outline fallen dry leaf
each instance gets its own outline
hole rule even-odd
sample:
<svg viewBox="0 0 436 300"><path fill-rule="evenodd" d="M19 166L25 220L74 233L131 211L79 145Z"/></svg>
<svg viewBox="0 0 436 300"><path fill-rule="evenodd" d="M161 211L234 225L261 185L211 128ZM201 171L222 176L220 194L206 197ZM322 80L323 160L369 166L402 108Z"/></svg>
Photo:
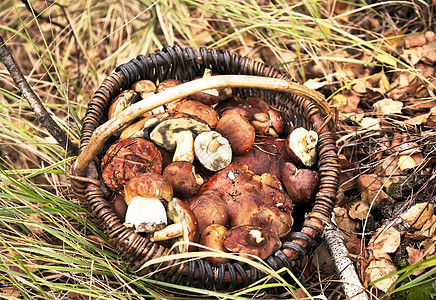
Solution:
<svg viewBox="0 0 436 300"><path fill-rule="evenodd" d="M405 171L410 170L414 168L418 165L412 157L408 155L401 155L399 158L399 162L398 162L400 170Z"/></svg>
<svg viewBox="0 0 436 300"><path fill-rule="evenodd" d="M359 223L349 217L347 209L342 207L335 207L334 210L335 216L335 220L338 226L342 231L347 232L354 232L354 233L358 232L359 228ZM347 235L343 234L344 238L347 239Z"/></svg>
<svg viewBox="0 0 436 300"><path fill-rule="evenodd" d="M358 190L361 194L361 200L368 203L371 207L376 207L385 200L388 199L388 195L383 191L383 183L382 179L375 174L364 174L359 176L356 182Z"/></svg>
<svg viewBox="0 0 436 300"><path fill-rule="evenodd" d="M395 68L397 67L397 60L392 56L388 54L380 53L378 54L377 54L375 58L380 62L380 63L389 65Z"/></svg>
<svg viewBox="0 0 436 300"><path fill-rule="evenodd" d="M390 259L388 253L392 253L396 251L400 244L401 240L401 235L399 231L393 227L386 228L386 226L381 226L376 232L370 240L368 244L368 249L372 250L373 254L376 259Z"/></svg>
<svg viewBox="0 0 436 300"><path fill-rule="evenodd" d="M360 126L365 129L372 130L380 130L381 128L379 119L375 118L365 117L360 121Z"/></svg>
<svg viewBox="0 0 436 300"><path fill-rule="evenodd" d="M421 229L420 235L428 237L431 237L436 236L436 215L432 215L423 225Z"/></svg>
<svg viewBox="0 0 436 300"><path fill-rule="evenodd" d="M392 262L386 259L379 260L372 260L369 264L365 270L366 280L368 283L377 280L393 273L397 271L397 269ZM395 275L374 284L375 287L385 292L388 291L392 284L394 284L398 277L398 275Z"/></svg>
<svg viewBox="0 0 436 300"><path fill-rule="evenodd" d="M421 229L426 222L431 218L434 213L434 208L432 204L430 203L420 203L413 206L400 217L407 222L409 224L415 229Z"/></svg>
<svg viewBox="0 0 436 300"><path fill-rule="evenodd" d="M413 248L414 247L407 246L406 249L408 253L408 257L407 262L408 260L409 265L412 265L419 262L423 261L424 257L425 256L423 251L422 250ZM424 272L425 269L420 269L412 274L416 276Z"/></svg>
<svg viewBox="0 0 436 300"><path fill-rule="evenodd" d="M399 101L395 101L391 99L385 99L378 101L372 106L374 107L376 112L384 114L400 114L403 106L403 103Z"/></svg>
<svg viewBox="0 0 436 300"><path fill-rule="evenodd" d="M367 218L369 211L369 204L366 202L359 200L351 205L348 211L349 216L354 219L365 220L363 219Z"/></svg>
<svg viewBox="0 0 436 300"><path fill-rule="evenodd" d="M423 32L418 34L410 35L404 38L404 41L406 48L410 48L419 47L425 45L427 42L427 40Z"/></svg>

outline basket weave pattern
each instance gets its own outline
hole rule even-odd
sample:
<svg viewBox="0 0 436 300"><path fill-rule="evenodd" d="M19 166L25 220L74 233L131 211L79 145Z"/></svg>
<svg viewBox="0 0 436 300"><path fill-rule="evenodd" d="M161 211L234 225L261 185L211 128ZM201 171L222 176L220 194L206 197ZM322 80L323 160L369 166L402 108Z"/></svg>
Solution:
<svg viewBox="0 0 436 300"><path fill-rule="evenodd" d="M91 99L83 122L80 152L86 151L86 146L96 128L107 120L107 109L113 100L121 90L129 88L136 80L147 79L156 83L167 79L177 79L183 81L189 81L202 75L207 67L214 74L256 75L293 81L290 77L265 64L243 57L214 49L210 50L203 48L196 52L190 48L183 49L175 45L145 56L141 55L127 63L119 66L111 75L107 77ZM291 234L289 241L284 242L282 248L265 260L270 267L277 270L285 266L292 269L299 257L306 255L313 243L315 237L319 236L330 219L338 187L339 169L332 124L330 124L319 133L318 152L318 170L320 177L320 185L313 208L305 220L302 230ZM136 271L147 261L169 254L170 250L152 242L147 238L139 235L132 229L126 228L116 216L104 196L98 177L99 160L98 156L89 165L84 176L72 176L72 183L77 195L98 220L111 242L116 245L129 270ZM164 271L156 272L154 277L159 280L186 285L230 291L257 281L262 275L260 271L250 266L243 267L237 263L226 264L214 267L204 259L197 259L186 261L169 261L160 265L159 268L166 267ZM234 90L242 99L249 97L258 97L264 99L271 106L280 111L286 123L286 129L288 133L294 128L301 127L318 130L328 112L323 106L318 105L316 101L287 93L268 90L239 88ZM141 269L140 273L153 271L149 269Z"/></svg>

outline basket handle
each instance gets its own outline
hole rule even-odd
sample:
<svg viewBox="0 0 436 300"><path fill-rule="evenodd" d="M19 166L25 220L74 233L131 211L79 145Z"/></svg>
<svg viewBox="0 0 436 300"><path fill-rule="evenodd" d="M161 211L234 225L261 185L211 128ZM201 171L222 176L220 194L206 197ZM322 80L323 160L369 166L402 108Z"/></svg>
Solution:
<svg viewBox="0 0 436 300"><path fill-rule="evenodd" d="M122 111L117 117L109 120L97 128L93 133L87 145L82 150L78 156L73 166L72 173L77 176L84 176L87 167L91 161L96 156L110 136L149 110L181 98L186 97L194 93L209 89L230 87L251 88L255 88L272 90L294 94L305 98L315 102L323 111L326 114L330 113L330 108L323 95L298 83L282 79L258 76L242 75L217 75L215 76L202 78L185 83L166 90L136 103Z"/></svg>

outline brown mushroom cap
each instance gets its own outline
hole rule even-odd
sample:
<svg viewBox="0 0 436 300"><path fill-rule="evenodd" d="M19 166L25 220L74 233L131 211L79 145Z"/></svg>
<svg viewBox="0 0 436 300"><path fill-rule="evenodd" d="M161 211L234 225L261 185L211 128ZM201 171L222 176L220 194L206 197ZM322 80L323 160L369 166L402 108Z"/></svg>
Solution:
<svg viewBox="0 0 436 300"><path fill-rule="evenodd" d="M140 80L133 83L132 88L135 92L140 94L142 97L148 94L154 94L156 91L156 87L154 83L152 81L148 80Z"/></svg>
<svg viewBox="0 0 436 300"><path fill-rule="evenodd" d="M282 181L285 187L286 187L287 193L294 203L297 204L302 205L311 203L314 199L319 187L319 178L318 173L312 170L308 169L298 169L292 162L286 162L281 170L282 174Z"/></svg>
<svg viewBox="0 0 436 300"><path fill-rule="evenodd" d="M288 135L287 140L287 147L286 149L289 155L294 161L296 163L300 165L304 165L310 167L316 163L317 151L318 134L314 131L309 131L304 128L300 127L295 129Z"/></svg>
<svg viewBox="0 0 436 300"><path fill-rule="evenodd" d="M232 148L232 152L236 155L243 155L249 152L254 142L255 138L255 131L253 126L248 122L246 118L236 112L232 112L223 116L219 119L216 127L216 131L218 132L230 142Z"/></svg>
<svg viewBox="0 0 436 300"><path fill-rule="evenodd" d="M110 106L108 112L108 118L110 119L115 117L119 115L123 110L131 105L138 100L138 94L134 93L136 92L132 90L126 90L122 92L114 99L114 100Z"/></svg>
<svg viewBox="0 0 436 300"><path fill-rule="evenodd" d="M173 192L171 185L162 175L154 173L145 173L132 178L126 185L124 190L125 192L124 200L128 205L134 197L139 196L145 198L159 198L168 201L172 200Z"/></svg>
<svg viewBox="0 0 436 300"><path fill-rule="evenodd" d="M251 171L258 175L265 173L269 173L280 178L281 174L281 169L284 163L291 160L286 150L286 139L276 138L267 138L255 142L249 153L239 156L234 156L233 161L235 163L241 163L246 164Z"/></svg>
<svg viewBox="0 0 436 300"><path fill-rule="evenodd" d="M108 149L103 158L101 166L103 182L114 192L118 192L122 191L126 183L132 178L140 174L147 173L156 173L160 174L162 171L162 158L161 154L154 144L144 139L136 138L134 139L125 139L114 144Z"/></svg>
<svg viewBox="0 0 436 300"><path fill-rule="evenodd" d="M257 256L261 259L264 260L281 247L281 242L278 236L271 231L261 227L247 225L232 227L228 232L224 240L224 247L228 250L232 252ZM245 257L252 258L251 256L247 256Z"/></svg>
<svg viewBox="0 0 436 300"><path fill-rule="evenodd" d="M200 194L198 194L186 200L190 208L193 212L197 219L200 232L204 232L205 228L212 224L219 224L227 227L230 223L230 219L229 214L226 203L219 195L216 191L212 190L208 190Z"/></svg>
<svg viewBox="0 0 436 300"><path fill-rule="evenodd" d="M185 161L176 161L168 165L164 170L162 174L165 179L168 180L173 188L174 196L184 198L194 195L199 189L203 181L201 177L195 173L195 169L192 163Z"/></svg>
<svg viewBox="0 0 436 300"><path fill-rule="evenodd" d="M291 229L293 221L291 214L292 210L292 206L290 198L286 194L279 180L271 175L267 175L259 176L248 170L247 165L237 164L231 164L230 166L212 176L203 184L198 193L201 194L209 190L214 191L226 202L231 222L231 226L246 225L255 225L270 229L280 237L285 236Z"/></svg>
<svg viewBox="0 0 436 300"><path fill-rule="evenodd" d="M218 251L224 252L228 252L224 246L224 239L226 235L227 231L226 227L219 224L211 224L202 231L200 240L200 244ZM231 261L227 258L223 257L206 257L206 260L210 262L212 265L216 266L222 264L228 263ZM210 250L204 249L205 252Z"/></svg>
<svg viewBox="0 0 436 300"><path fill-rule="evenodd" d="M218 113L212 108L198 101L190 100L181 100L173 105L171 109L180 112L195 116L201 120L206 123L211 127L215 127L218 121L219 117Z"/></svg>

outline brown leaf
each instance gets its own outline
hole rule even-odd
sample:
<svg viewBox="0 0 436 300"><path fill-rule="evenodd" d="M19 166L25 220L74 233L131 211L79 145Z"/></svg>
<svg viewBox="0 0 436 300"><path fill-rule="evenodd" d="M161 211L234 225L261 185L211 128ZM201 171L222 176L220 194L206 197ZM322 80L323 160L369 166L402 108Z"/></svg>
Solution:
<svg viewBox="0 0 436 300"><path fill-rule="evenodd" d="M407 246L406 249L408 253L408 257L407 261L409 262L409 265L412 265L419 262L423 261L424 257L424 253L422 250L413 248L414 247ZM420 269L412 274L416 276L424 272L425 269Z"/></svg>
<svg viewBox="0 0 436 300"><path fill-rule="evenodd" d="M383 114L401 114L401 110L403 106L403 103L399 101L395 101L391 99L384 99L379 101L378 101L372 106L374 107L376 112Z"/></svg>
<svg viewBox="0 0 436 300"><path fill-rule="evenodd" d="M427 42L427 40L423 32L418 34L416 34L405 37L404 40L406 48L410 48L419 47L425 45Z"/></svg>
<svg viewBox="0 0 436 300"><path fill-rule="evenodd" d="M371 261L365 271L366 279L367 283L371 282L393 273L398 270L395 267L392 262L386 259L382 259L380 260L375 260ZM387 292L389 288L397 279L398 275L390 277L374 284L375 287L385 292Z"/></svg>
<svg viewBox="0 0 436 300"><path fill-rule="evenodd" d="M360 175L356 182L359 192L361 192L361 200L375 207L385 200L388 199L388 195L383 191L383 184L382 179L378 177L374 174L364 174Z"/></svg>
<svg viewBox="0 0 436 300"><path fill-rule="evenodd" d="M370 240L368 245L368 249L372 250L375 258L378 259L390 259L388 253L392 253L396 251L400 244L401 240L401 236L400 232L393 227L386 228L385 226L381 226L376 232Z"/></svg>
<svg viewBox="0 0 436 300"><path fill-rule="evenodd" d="M333 96L331 104L336 107L337 107L340 112L344 113L348 113L355 112L357 109L360 99L359 97L355 95L345 94L335 94L337 95Z"/></svg>
<svg viewBox="0 0 436 300"><path fill-rule="evenodd" d="M418 230L422 228L425 223L431 218L434 213L434 208L432 204L428 203L420 203L413 206L400 217L404 220L414 228Z"/></svg>
<svg viewBox="0 0 436 300"><path fill-rule="evenodd" d="M346 232L358 232L359 228L359 223L356 221L350 218L348 214L347 209L342 207L336 207L334 208L335 216L335 220L337 224L340 229Z"/></svg>
<svg viewBox="0 0 436 300"><path fill-rule="evenodd" d="M364 202L360 200L352 204L351 205L348 212L350 217L354 219L364 220L369 214L369 206L367 202Z"/></svg>

